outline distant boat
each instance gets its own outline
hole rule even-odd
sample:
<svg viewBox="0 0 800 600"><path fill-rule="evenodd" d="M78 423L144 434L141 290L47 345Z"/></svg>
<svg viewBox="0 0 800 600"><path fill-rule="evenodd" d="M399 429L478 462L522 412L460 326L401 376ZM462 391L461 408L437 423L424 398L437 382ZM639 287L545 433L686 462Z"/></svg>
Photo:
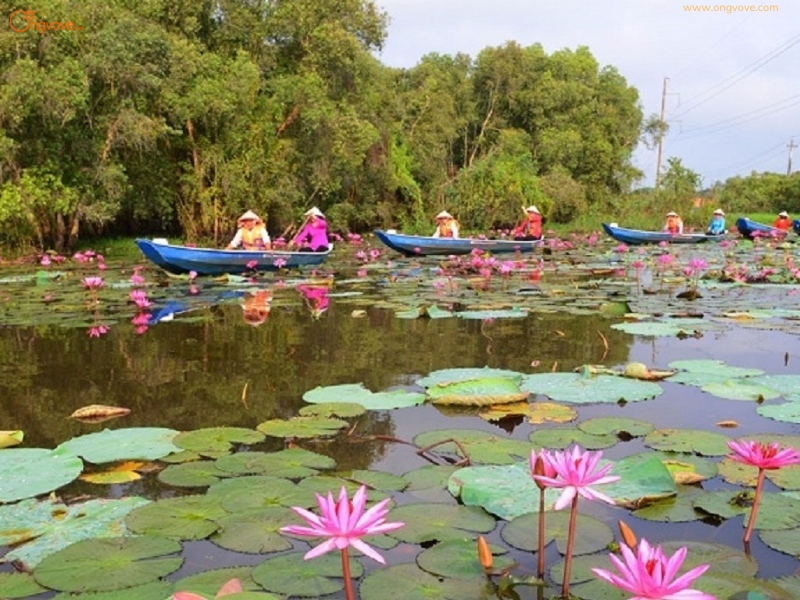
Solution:
<svg viewBox="0 0 800 600"><path fill-rule="evenodd" d="M493 239L465 238L436 238L428 236L418 236L395 233L390 231L376 230L375 234L381 242L390 248L406 256L449 255L460 255L469 254L476 249L482 252L500 253L531 252L545 243L541 240L526 241L510 239L499 240Z"/></svg>
<svg viewBox="0 0 800 600"><path fill-rule="evenodd" d="M650 244L657 244L663 242L678 244L691 244L704 243L710 241L718 241L725 238L725 234L717 235L710 235L703 233L692 233L674 234L666 232L639 230L620 227L615 224L602 223L603 228L609 236L619 241L629 245Z"/></svg>
<svg viewBox="0 0 800 600"><path fill-rule="evenodd" d="M800 235L800 219L797 219L793 221L793 230L796 234Z"/></svg>
<svg viewBox="0 0 800 600"><path fill-rule="evenodd" d="M274 271L284 268L292 268L321 264L329 255L333 248L325 252L300 252L269 250L265 251L251 250L232 250L190 247L170 244L163 240L136 239L136 243L147 259L172 274L185 274L193 271L200 275L240 274L255 271Z"/></svg>
<svg viewBox="0 0 800 600"><path fill-rule="evenodd" d="M784 238L789 232L774 227L770 225L757 222L744 217L739 217L736 222L736 226L741 235L747 238L751 239L756 236L779 238ZM794 220L793 227L799 227L794 224L799 222Z"/></svg>

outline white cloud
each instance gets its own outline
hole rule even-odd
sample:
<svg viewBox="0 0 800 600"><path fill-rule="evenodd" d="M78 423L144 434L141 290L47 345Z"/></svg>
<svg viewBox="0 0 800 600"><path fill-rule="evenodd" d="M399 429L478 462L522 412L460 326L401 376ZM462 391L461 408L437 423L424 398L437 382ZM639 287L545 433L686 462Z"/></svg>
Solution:
<svg viewBox="0 0 800 600"><path fill-rule="evenodd" d="M771 115L766 107L800 93L800 3L795 0L733 0L710 2L695 0L375 0L391 17L387 43L379 58L388 66L411 67L426 53L454 54L461 51L474 57L484 48L513 40L524 46L540 43L548 53L564 48L588 47L601 65L612 65L639 91L645 116L659 112L663 77L668 77L667 116L678 116L664 145L664 157L677 156L688 167L700 173L706 184L751 170L785 172L789 152L776 151L794 135L800 143L800 104L792 106L790 100L776 107ZM777 5L779 12L687 12L683 6L701 3L726 6ZM642 147L636 152L635 163L647 173L647 183L653 183L656 155ZM767 63L759 64L792 42L797 42ZM708 127L726 119L735 119L726 126ZM728 89L721 89L748 72Z"/></svg>

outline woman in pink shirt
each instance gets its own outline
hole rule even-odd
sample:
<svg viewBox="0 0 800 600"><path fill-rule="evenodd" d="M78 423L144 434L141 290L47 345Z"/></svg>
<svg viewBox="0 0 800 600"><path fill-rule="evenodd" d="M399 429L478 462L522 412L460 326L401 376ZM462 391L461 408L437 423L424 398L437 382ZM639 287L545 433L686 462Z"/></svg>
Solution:
<svg viewBox="0 0 800 600"><path fill-rule="evenodd" d="M298 247L301 252L327 252L329 248L329 243L327 233L327 223L324 215L316 206L304 213L307 218L298 234L294 237L290 243L290 247Z"/></svg>

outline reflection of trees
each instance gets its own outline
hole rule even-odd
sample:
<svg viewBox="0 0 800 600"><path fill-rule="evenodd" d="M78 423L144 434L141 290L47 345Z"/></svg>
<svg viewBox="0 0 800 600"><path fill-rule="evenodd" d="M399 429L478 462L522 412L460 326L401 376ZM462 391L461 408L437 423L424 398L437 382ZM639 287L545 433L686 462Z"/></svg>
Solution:
<svg viewBox="0 0 800 600"><path fill-rule="evenodd" d="M598 316L573 316L562 314L537 314L529 318L486 322L451 319L403 321L387 310L371 310L365 319L351 319L347 305L337 310L334 305L320 320L311 320L302 308L276 309L258 329L243 324L239 306L218 306L196 321L158 324L139 337L125 324L116 325L106 337L91 340L83 330L52 327L1 329L0 334L0 367L5 375L0 382L0 417L4 429L23 428L28 446L52 447L73 436L110 427L165 426L181 430L224 425L252 427L270 418L291 418L303 404L302 393L317 386L361 382L374 391L413 381L416 377L437 369L483 365L529 372L571 369L581 364L599 362L605 351L601 331L610 345L604 364L616 364L627 360L630 336L610 329L608 320ZM326 444L343 468L364 468L385 452L382 444L355 444L339 438ZM80 424L67 418L73 410L94 402L131 408L133 412L123 419L95 425ZM392 413L372 413L360 419L357 431L363 435L393 435Z"/></svg>

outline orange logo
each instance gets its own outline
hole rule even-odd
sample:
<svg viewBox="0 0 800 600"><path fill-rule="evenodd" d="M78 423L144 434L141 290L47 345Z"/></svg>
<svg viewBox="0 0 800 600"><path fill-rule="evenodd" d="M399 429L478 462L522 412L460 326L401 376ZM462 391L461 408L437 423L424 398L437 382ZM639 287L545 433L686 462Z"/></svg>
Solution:
<svg viewBox="0 0 800 600"><path fill-rule="evenodd" d="M39 11L28 9L27 11L21 9L10 13L9 22L10 27L14 32L23 33L29 30L34 30L43 35L47 31L76 31L83 30L83 26L76 26L72 21L67 22L53 21L49 22L45 21L39 21L35 15Z"/></svg>

